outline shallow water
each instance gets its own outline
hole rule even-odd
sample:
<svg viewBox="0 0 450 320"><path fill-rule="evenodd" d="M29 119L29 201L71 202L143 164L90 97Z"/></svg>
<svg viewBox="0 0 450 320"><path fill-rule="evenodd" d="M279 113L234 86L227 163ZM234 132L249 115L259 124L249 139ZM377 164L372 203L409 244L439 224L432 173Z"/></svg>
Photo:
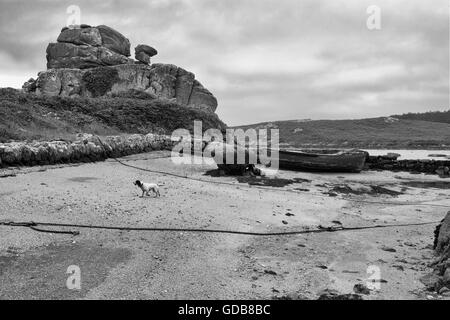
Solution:
<svg viewBox="0 0 450 320"><path fill-rule="evenodd" d="M381 155L385 155L390 152L393 153L397 153L401 155L397 160L421 160L425 159L436 160L450 160L450 149L444 150L401 150L379 149L380 150L362 149L365 151L369 152L370 155L374 156ZM441 157L428 157L432 154L440 154L447 155L449 158Z"/></svg>

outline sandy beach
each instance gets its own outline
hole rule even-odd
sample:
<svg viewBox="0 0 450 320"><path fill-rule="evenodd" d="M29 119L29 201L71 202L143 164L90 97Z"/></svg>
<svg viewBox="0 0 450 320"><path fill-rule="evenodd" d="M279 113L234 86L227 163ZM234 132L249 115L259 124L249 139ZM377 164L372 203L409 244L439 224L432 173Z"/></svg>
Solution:
<svg viewBox="0 0 450 320"><path fill-rule="evenodd" d="M380 290L373 290L363 299L433 299L438 297L426 293L419 279L432 269L427 266L433 259L433 231L436 224L310 234L275 236L260 236L191 232L142 232L68 228L80 231L78 236L37 232L27 228L0 226L0 299L255 299L292 298L315 299L323 289L335 289L342 293L352 293L354 285L376 277ZM430 222L440 221L450 208L449 183L433 175L369 171L358 174L326 174L279 171L275 179L224 177L214 176L215 165L174 165L164 152L152 152L121 158L126 164L205 180L199 181L143 171L122 165L112 159L100 163L4 169L0 173L0 220L50 222L112 226L190 228L233 230L257 232L279 232L342 226L352 227ZM131 183L137 179L161 185L161 198L140 197L140 191ZM79 265L81 273L81 290L69 290L66 286L67 268L72 265Z"/></svg>

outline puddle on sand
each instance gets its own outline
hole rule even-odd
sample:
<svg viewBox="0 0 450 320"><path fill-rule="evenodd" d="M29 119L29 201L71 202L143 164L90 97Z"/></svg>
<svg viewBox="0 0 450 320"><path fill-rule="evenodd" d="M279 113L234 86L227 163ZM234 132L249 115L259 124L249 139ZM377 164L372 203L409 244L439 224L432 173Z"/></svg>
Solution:
<svg viewBox="0 0 450 320"><path fill-rule="evenodd" d="M119 264L128 261L131 257L131 251L123 248L113 249L90 243L78 243L74 244L53 244L45 247L41 247L21 254L0 256L0 299L76 299L84 297L90 290L98 286L106 279L110 270ZM81 290L69 290L66 286L66 282L70 274L66 274L67 268L72 265L80 266L81 278Z"/></svg>
<svg viewBox="0 0 450 320"><path fill-rule="evenodd" d="M237 176L236 179L241 183L248 183L249 185L266 186L273 187L277 187L281 188L291 184L298 183L304 183L304 182L308 183L312 182L310 180L299 178L288 179L282 178L274 178L243 176Z"/></svg>
<svg viewBox="0 0 450 320"><path fill-rule="evenodd" d="M373 185L368 186L368 188L362 188L354 189L347 185L339 185L335 186L329 190L330 192L342 194L365 195L377 196L382 195L397 196L403 194L403 192L401 192L385 188L385 187Z"/></svg>

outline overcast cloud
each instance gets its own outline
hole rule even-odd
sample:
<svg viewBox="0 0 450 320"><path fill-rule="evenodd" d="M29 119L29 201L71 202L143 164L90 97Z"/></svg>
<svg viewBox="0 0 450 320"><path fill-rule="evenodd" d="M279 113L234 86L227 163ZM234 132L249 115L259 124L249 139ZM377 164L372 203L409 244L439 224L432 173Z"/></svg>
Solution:
<svg viewBox="0 0 450 320"><path fill-rule="evenodd" d="M0 0L0 87L21 87L22 83L46 68L45 51L48 42L55 42L60 30L67 23L67 6L74 4L81 8L81 22L92 25L106 24L118 30L131 40L132 48L140 43L150 44L159 51L153 62L172 63L194 72L199 80L219 99L217 113L229 125L245 124L264 121L307 118L318 119L358 118L389 115L396 113L449 109L449 4L447 0L419 1L379 0L326 0L173 0L113 1ZM366 8L375 4L381 8L381 30L369 31L366 26Z"/></svg>

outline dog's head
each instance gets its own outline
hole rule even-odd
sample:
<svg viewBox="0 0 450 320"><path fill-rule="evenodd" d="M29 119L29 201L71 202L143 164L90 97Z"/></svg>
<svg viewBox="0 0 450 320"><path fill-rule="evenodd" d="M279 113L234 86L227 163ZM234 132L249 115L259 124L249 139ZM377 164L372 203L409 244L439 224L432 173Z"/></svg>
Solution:
<svg viewBox="0 0 450 320"><path fill-rule="evenodd" d="M138 180L136 180L133 184L139 187L142 185L142 182Z"/></svg>

